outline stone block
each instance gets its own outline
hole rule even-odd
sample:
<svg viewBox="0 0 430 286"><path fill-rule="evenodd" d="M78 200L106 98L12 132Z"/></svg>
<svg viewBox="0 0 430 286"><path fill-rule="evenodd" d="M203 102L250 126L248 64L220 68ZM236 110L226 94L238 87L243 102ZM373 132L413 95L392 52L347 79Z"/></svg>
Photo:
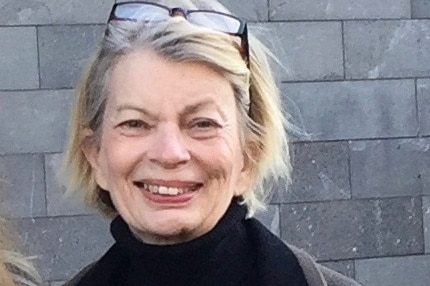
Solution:
<svg viewBox="0 0 430 286"><path fill-rule="evenodd" d="M387 80L384 81L323 82L317 83L291 83L282 85L283 100L287 110L291 115L293 123L300 128L307 134L300 136L299 140L328 140L373 138L407 136L416 136L418 131L416 112L415 89L414 80Z"/></svg>
<svg viewBox="0 0 430 286"><path fill-rule="evenodd" d="M266 210L256 213L255 217L267 227L273 233L278 236L280 236L280 232L279 211L279 205L268 205Z"/></svg>
<svg viewBox="0 0 430 286"><path fill-rule="evenodd" d="M27 154L25 155L12 155L0 156L0 208L2 217L12 218L33 217L46 215L45 196L45 187L43 167L43 155L35 155Z"/></svg>
<svg viewBox="0 0 430 286"><path fill-rule="evenodd" d="M47 212L49 216L72 215L90 214L95 212L84 205L81 199L76 194L76 196L65 194L66 188L66 178L61 177L62 154L51 154L49 155L45 155L46 189Z"/></svg>
<svg viewBox="0 0 430 286"><path fill-rule="evenodd" d="M284 68L274 65L275 74L279 80L285 81L334 80L343 78L343 61L341 23L333 22L303 23L262 23L250 26L250 30L269 47L282 64Z"/></svg>
<svg viewBox="0 0 430 286"><path fill-rule="evenodd" d="M0 89L6 90L11 89L33 89L39 87L38 58L37 51L37 45L36 28L32 27L0 27L0 38L3 39L0 45L0 75Z"/></svg>
<svg viewBox="0 0 430 286"><path fill-rule="evenodd" d="M425 255L423 256L391 257L383 258L361 260L355 261L356 277L357 281L367 286L419 286L428 285L430 280L430 255Z"/></svg>
<svg viewBox="0 0 430 286"><path fill-rule="evenodd" d="M425 253L430 253L430 196L425 196L427 197L423 197L423 217L424 231L425 249Z"/></svg>
<svg viewBox="0 0 430 286"><path fill-rule="evenodd" d="M67 280L71 278L85 266L101 257L107 250L113 242L109 232L108 222L100 217L90 216L78 216L74 217L48 218L26 219L16 222L17 228L21 233L23 240L24 247L28 255L37 256L36 265L43 279L53 281L58 281Z"/></svg>
<svg viewBox="0 0 430 286"><path fill-rule="evenodd" d="M417 91L418 111L418 115L420 130L420 135L430 135L430 79L417 79Z"/></svg>
<svg viewBox="0 0 430 286"><path fill-rule="evenodd" d="M282 205L280 214L282 239L292 244L305 249L320 260L338 260L387 256L408 255L423 253L424 247L422 232L423 223L422 218L422 207L421 200L416 198L392 198L379 200L350 200L319 203L305 203L286 205Z"/></svg>
<svg viewBox="0 0 430 286"><path fill-rule="evenodd" d="M38 28L41 84L41 88L67 88L74 87L79 79L83 68L87 64L88 60L96 51L96 47L101 40L105 29L105 25L75 25L71 26L46 26Z"/></svg>
<svg viewBox="0 0 430 286"><path fill-rule="evenodd" d="M292 161L293 169L292 178L293 182L285 193L286 186L281 183L276 187L273 195L272 202L281 202L285 203L292 202L301 202L320 201L351 198L351 194L349 180L349 153L347 142L338 142L336 143L297 143L292 145Z"/></svg>
<svg viewBox="0 0 430 286"><path fill-rule="evenodd" d="M69 121L72 98L72 91L68 90L60 90L58 91L38 91L16 92L0 92L0 154L17 153L61 152L66 138L68 121Z"/></svg>
<svg viewBox="0 0 430 286"><path fill-rule="evenodd" d="M316 20L349 19L365 19L410 18L411 8L410 1L406 0L380 0L376 1L370 0L360 0L362 1L346 0L297 0L288 1L282 0L269 0L270 6L270 20Z"/></svg>
<svg viewBox="0 0 430 286"><path fill-rule="evenodd" d="M427 165L430 160L430 139L399 139L394 140L365 141L351 142L351 180L353 197L366 198L374 198L404 196L417 196L425 194L430 194L430 170Z"/></svg>
<svg viewBox="0 0 430 286"><path fill-rule="evenodd" d="M412 18L429 18L430 16L430 2L426 0L411 0Z"/></svg>
<svg viewBox="0 0 430 286"><path fill-rule="evenodd" d="M50 0L26 1L7 0L3 0L0 5L0 25L35 25L58 24L100 23L106 23L110 10L115 0L110 0L89 1L83 0L66 1Z"/></svg>
<svg viewBox="0 0 430 286"><path fill-rule="evenodd" d="M430 67L428 63L430 59L430 21L426 20L417 21L415 20L405 20L401 21L347 21L344 25L345 51L345 59L346 79L353 79L396 78L407 77L425 77L430 75Z"/></svg>
<svg viewBox="0 0 430 286"><path fill-rule="evenodd" d="M343 261L329 262L325 262L321 263L322 265L327 267L340 273L346 276L353 278L355 277L355 270L354 261L352 260L345 260Z"/></svg>

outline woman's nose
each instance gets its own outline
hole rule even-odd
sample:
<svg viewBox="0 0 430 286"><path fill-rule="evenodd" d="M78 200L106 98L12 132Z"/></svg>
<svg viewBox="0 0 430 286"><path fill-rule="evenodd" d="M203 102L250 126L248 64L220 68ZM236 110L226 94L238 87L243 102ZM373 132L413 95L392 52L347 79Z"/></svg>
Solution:
<svg viewBox="0 0 430 286"><path fill-rule="evenodd" d="M159 165L165 168L174 168L187 162L190 160L190 155L187 148L184 143L184 139L180 129L176 126L159 126L155 132L154 136L154 140L152 140L151 145L148 151L148 156L150 161Z"/></svg>

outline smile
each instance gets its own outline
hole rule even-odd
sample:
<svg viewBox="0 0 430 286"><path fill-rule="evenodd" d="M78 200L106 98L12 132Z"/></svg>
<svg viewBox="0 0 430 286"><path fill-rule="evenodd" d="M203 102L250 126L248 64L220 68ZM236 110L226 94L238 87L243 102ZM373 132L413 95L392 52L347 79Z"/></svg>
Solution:
<svg viewBox="0 0 430 286"><path fill-rule="evenodd" d="M167 196L176 196L196 191L198 189L203 185L201 184L195 184L191 186L185 187L177 187L158 185L154 185L141 182L134 182L135 185L141 189L142 189L147 192L154 194L162 195Z"/></svg>

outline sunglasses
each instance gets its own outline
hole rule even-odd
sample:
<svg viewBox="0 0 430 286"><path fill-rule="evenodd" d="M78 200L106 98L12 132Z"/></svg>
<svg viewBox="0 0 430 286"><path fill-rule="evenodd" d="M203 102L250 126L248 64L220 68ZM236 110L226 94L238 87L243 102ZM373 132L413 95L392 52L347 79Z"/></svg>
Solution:
<svg viewBox="0 0 430 286"><path fill-rule="evenodd" d="M189 10L177 7L173 8L154 3L142 1L135 1L133 2L123 2L114 4L110 14L108 22L115 21L143 21L149 23L155 23L167 20L170 17L181 16L194 25L208 28L234 36L240 37L241 41L240 52L249 69L249 48L247 22L232 15L216 11L208 10Z"/></svg>

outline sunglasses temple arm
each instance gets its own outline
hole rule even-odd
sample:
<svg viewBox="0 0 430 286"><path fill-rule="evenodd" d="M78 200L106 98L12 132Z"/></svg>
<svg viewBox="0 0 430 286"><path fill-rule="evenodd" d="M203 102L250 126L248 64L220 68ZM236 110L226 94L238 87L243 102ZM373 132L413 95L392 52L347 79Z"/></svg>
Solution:
<svg viewBox="0 0 430 286"><path fill-rule="evenodd" d="M249 46L248 29L246 22L245 25L243 33L242 47L241 48L243 52L246 63L248 68L250 67L250 53Z"/></svg>

